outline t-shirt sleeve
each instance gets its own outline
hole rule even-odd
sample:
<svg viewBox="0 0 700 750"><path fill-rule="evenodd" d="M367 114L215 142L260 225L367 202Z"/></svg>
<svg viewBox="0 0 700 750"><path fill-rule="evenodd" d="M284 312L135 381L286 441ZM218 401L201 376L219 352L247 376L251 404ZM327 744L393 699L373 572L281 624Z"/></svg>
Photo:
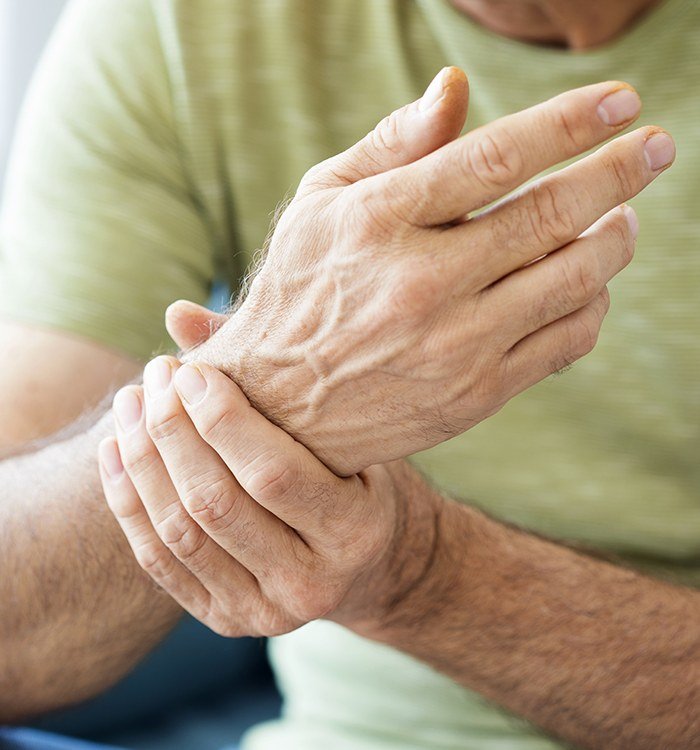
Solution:
<svg viewBox="0 0 700 750"><path fill-rule="evenodd" d="M73 0L64 14L39 65L23 109L11 157L0 224L0 314L82 335L142 359L168 344L162 317L167 304L180 297L205 302L213 277L213 241L194 188L188 178L179 142L170 81L150 3L146 0Z"/></svg>

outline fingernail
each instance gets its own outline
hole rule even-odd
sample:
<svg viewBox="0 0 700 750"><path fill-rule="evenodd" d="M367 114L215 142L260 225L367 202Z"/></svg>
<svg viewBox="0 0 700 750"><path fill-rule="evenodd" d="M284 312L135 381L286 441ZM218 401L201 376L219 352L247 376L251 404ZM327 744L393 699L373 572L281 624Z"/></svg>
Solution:
<svg viewBox="0 0 700 750"><path fill-rule="evenodd" d="M639 221L635 211L631 207L626 204L623 204L622 208L629 227L630 232L633 238L636 239L639 229Z"/></svg>
<svg viewBox="0 0 700 750"><path fill-rule="evenodd" d="M118 479L123 473L124 469L119 450L116 441L109 439L102 442L99 447L99 456L101 464L105 474L112 480Z"/></svg>
<svg viewBox="0 0 700 750"><path fill-rule="evenodd" d="M631 120L636 117L641 108L641 101L637 92L631 89L622 88L606 96L600 103L597 110L599 118L607 125L611 126L615 126Z"/></svg>
<svg viewBox="0 0 700 750"><path fill-rule="evenodd" d="M178 392L188 403L193 404L197 403L203 398L207 388L207 382L199 370L199 369L191 365L182 365L175 374L174 383Z"/></svg>
<svg viewBox="0 0 700 750"><path fill-rule="evenodd" d="M128 388L120 390L115 396L113 403L113 411L121 429L125 432L129 432L139 424L142 414L142 406L141 399L135 394L133 390Z"/></svg>
<svg viewBox="0 0 700 750"><path fill-rule="evenodd" d="M651 170L656 171L661 169L672 163L675 157L675 144L672 138L666 133L661 132L651 135L647 140L645 144L645 158Z"/></svg>
<svg viewBox="0 0 700 750"><path fill-rule="evenodd" d="M161 393L167 389L172 379L172 369L169 361L163 357L159 357L149 362L144 369L144 385L149 396L155 396Z"/></svg>
<svg viewBox="0 0 700 750"><path fill-rule="evenodd" d="M419 109L421 112L425 112L433 106L442 98L444 91L444 79L446 74L447 68L443 68L435 77L429 85L419 102Z"/></svg>

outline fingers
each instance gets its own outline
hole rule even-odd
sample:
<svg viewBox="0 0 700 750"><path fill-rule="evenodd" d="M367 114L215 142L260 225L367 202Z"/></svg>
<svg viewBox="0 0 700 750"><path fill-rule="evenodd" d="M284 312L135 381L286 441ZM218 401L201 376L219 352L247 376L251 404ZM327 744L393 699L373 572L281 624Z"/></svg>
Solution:
<svg viewBox="0 0 700 750"><path fill-rule="evenodd" d="M570 242L611 209L632 198L651 182L672 163L675 153L673 141L668 134L656 128L642 128L619 138L578 162L535 183L523 192L463 226L454 228L454 253L456 263L465 251L458 238L465 235L467 226L472 233L470 241L475 247L488 246L488 252L477 253L481 284L488 284L527 263Z"/></svg>
<svg viewBox="0 0 700 750"><path fill-rule="evenodd" d="M98 449L99 467L104 494L109 507L120 526L140 567L183 608L198 618L205 616L211 607L211 597L209 593L194 575L181 565L156 533L137 492L124 468L116 439L109 436L101 442Z"/></svg>
<svg viewBox="0 0 700 750"><path fill-rule="evenodd" d="M599 295L607 283L630 262L633 256L637 225L636 215L630 207L625 206L612 210L581 237L555 253L510 275L484 292L485 315L499 314L507 323L508 346L551 323L585 306Z"/></svg>
<svg viewBox="0 0 700 750"><path fill-rule="evenodd" d="M348 495L357 479L342 480L331 472L303 446L265 418L252 407L238 387L219 371L205 364L182 366L175 375L174 382L192 422L201 436L215 450L251 497L301 534L309 542L325 535L342 516L347 516ZM346 499L340 503L335 501L338 495Z"/></svg>
<svg viewBox="0 0 700 750"><path fill-rule="evenodd" d="M591 352L597 342L603 320L609 308L610 300L607 289L603 289L594 299L582 308L534 333L520 342L510 351L503 364L508 373L505 381L512 384L511 390L505 395L504 402L554 373L566 368L582 357Z"/></svg>
<svg viewBox="0 0 700 750"><path fill-rule="evenodd" d="M628 126L638 115L641 104L636 92L625 83L607 82L572 90L528 109L502 118L475 130L416 162L382 176L376 184L381 200L392 199L395 211L418 226L437 226L456 220L502 197L545 169L585 152Z"/></svg>
<svg viewBox="0 0 700 750"><path fill-rule="evenodd" d="M228 316L224 314L215 313L202 306L186 300L180 300L171 304L167 309L165 315L166 328L173 341L182 349L190 349L202 343L212 336L227 320Z"/></svg>
<svg viewBox="0 0 700 750"><path fill-rule="evenodd" d="M178 504L193 526L208 539L216 542L215 549L224 551L234 557L258 578L264 578L270 571L270 559L282 560L292 554L295 560L302 561L307 550L297 534L267 510L259 505L244 491L218 455L198 434L172 385L172 376L179 363L170 357L159 357L147 365L144 374L146 409L146 424L149 436L158 452L175 490Z"/></svg>
<svg viewBox="0 0 700 750"><path fill-rule="evenodd" d="M152 525L153 535L158 537L169 551L194 574L209 591L218 598L230 597L234 591L253 595L258 587L252 575L241 564L222 549L195 522L186 511L164 463L146 428L143 404L143 390L136 386L128 386L117 393L114 400L115 426L121 459L131 482L141 500ZM199 441L192 452L191 461L195 462L207 448ZM150 551L155 552L157 545L152 537ZM157 564L166 568L169 564L159 560ZM168 582L159 582L167 591ZM150 373L162 379L162 373Z"/></svg>
<svg viewBox="0 0 700 750"><path fill-rule="evenodd" d="M304 178L296 194L301 196L318 189L343 186L373 175L410 163L456 138L460 133L465 121L468 102L468 84L464 72L454 67L447 67L440 71L421 99L395 111L379 123L376 128L351 148L313 168Z"/></svg>

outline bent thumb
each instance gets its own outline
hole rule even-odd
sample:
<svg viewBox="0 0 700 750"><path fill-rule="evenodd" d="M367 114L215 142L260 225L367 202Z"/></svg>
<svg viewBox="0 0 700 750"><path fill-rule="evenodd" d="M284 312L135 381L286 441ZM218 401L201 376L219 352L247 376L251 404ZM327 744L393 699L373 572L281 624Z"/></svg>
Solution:
<svg viewBox="0 0 700 750"><path fill-rule="evenodd" d="M351 184L360 180L413 162L437 149L458 137L465 123L468 104L469 89L466 75L460 68L447 67L442 69L430 84L421 98L391 113L360 141L342 153L327 160L310 170L301 182L297 195L310 193L320 189Z"/></svg>

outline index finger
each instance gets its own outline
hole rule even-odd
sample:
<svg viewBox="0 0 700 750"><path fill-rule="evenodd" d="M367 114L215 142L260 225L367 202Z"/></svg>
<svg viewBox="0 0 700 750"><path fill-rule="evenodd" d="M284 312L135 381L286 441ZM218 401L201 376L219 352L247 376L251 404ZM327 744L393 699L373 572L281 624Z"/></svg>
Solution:
<svg viewBox="0 0 700 750"><path fill-rule="evenodd" d="M347 486L356 478L345 480L337 477L303 446L257 411L236 384L218 370L202 363L184 364L177 372L173 381L193 425L202 437L216 452L252 499L295 530L307 542L322 540L338 528L338 519L347 517L347 509L327 500L331 495L347 496Z"/></svg>
<svg viewBox="0 0 700 750"><path fill-rule="evenodd" d="M507 194L547 168L585 152L619 132L636 119L642 105L636 90L626 83L613 81L591 85L566 92L549 100L476 129L422 159L373 179L380 194L395 204L395 212L419 226L436 226L456 220Z"/></svg>

